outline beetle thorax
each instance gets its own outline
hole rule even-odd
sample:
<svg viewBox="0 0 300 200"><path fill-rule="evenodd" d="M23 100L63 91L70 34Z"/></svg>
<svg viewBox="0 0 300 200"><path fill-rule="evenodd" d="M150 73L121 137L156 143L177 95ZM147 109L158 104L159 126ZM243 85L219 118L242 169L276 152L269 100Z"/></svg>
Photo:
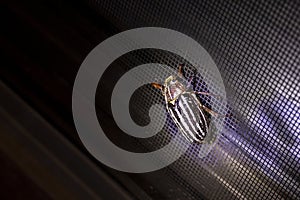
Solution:
<svg viewBox="0 0 300 200"><path fill-rule="evenodd" d="M170 76L170 77L166 79L164 87L165 87L165 96L168 102L176 100L181 93L185 92L185 88L183 84L181 83L176 79L172 76Z"/></svg>

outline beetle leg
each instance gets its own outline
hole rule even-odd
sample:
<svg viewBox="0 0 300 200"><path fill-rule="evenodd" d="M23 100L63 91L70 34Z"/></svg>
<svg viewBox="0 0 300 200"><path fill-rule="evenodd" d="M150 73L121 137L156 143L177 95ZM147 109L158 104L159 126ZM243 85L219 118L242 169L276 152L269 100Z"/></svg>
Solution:
<svg viewBox="0 0 300 200"><path fill-rule="evenodd" d="M229 117L233 115L229 114L223 115L216 112L208 108L199 102L197 103L199 103L199 107L205 110L206 112L215 117L221 117L219 118L225 117ZM213 96L217 97L221 97L220 96L211 94L206 92L198 92L192 91L194 92L190 92L188 93L197 94L201 94Z"/></svg>
<svg viewBox="0 0 300 200"><path fill-rule="evenodd" d="M163 97L164 95L164 85L157 83L151 83L151 84L154 88L159 89L161 90Z"/></svg>
<svg viewBox="0 0 300 200"><path fill-rule="evenodd" d="M188 79L187 88L190 88L192 84L192 82L194 78L194 76L192 76Z"/></svg>
<svg viewBox="0 0 300 200"><path fill-rule="evenodd" d="M224 115L220 114L208 108L201 104L200 107L204 109L206 112L215 117L221 118L225 117L229 117L232 115L226 115L228 114Z"/></svg>
<svg viewBox="0 0 300 200"><path fill-rule="evenodd" d="M161 89L162 90L163 89L163 85L162 85L158 83L151 83L152 86L157 89Z"/></svg>
<svg viewBox="0 0 300 200"><path fill-rule="evenodd" d="M206 95L216 97L214 98L222 99L222 97L218 95L213 94L206 92L200 92L194 91L190 93L199 94Z"/></svg>
<svg viewBox="0 0 300 200"><path fill-rule="evenodd" d="M193 75L189 77L187 85L187 87L188 89L191 85L192 87L192 81L194 80L197 73L197 70L195 69L194 68Z"/></svg>
<svg viewBox="0 0 300 200"><path fill-rule="evenodd" d="M182 68L183 68L183 64L179 64L178 75L179 77L183 77L183 73Z"/></svg>
<svg viewBox="0 0 300 200"><path fill-rule="evenodd" d="M219 115L220 114L208 108L203 105L201 107L207 112L213 116L218 117Z"/></svg>

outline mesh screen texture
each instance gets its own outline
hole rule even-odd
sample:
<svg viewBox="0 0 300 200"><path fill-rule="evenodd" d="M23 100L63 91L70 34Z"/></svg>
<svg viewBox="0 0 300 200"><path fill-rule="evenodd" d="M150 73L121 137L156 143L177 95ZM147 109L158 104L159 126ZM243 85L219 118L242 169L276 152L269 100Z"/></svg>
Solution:
<svg viewBox="0 0 300 200"><path fill-rule="evenodd" d="M90 2L100 13L124 30L133 28L151 26L170 28L182 32L196 40L209 52L220 71L226 88L228 102L225 110L234 116L225 119L225 128L222 132L216 145L206 157L201 159L197 156L200 146L192 145L188 151L176 162L164 169L146 174L130 175L145 180L146 184L140 184L150 197L165 199L300 199L300 155L300 98L299 93L300 85L299 81L300 77L299 68L300 62L300 4L292 1L249 1L245 2L235 1L209 1L197 2L171 1L129 1L103 0ZM189 78L193 73L193 67L183 59L167 52L151 49L145 49L132 52L115 61L105 73L99 84L98 93L103 93L104 89L111 92L115 83L125 72L138 65L153 62L164 64L176 69L179 63L185 63L184 76ZM176 130L173 121L168 119L164 129L156 136L146 139L139 139L127 136L118 129L118 135L109 135L110 139L122 148L137 152L152 151L161 147L169 142ZM153 103L164 103L161 93L149 85L145 85L135 92L131 100L130 112L134 121L141 126L149 123L148 110ZM206 82L201 79L200 72L193 81L194 89L200 91L207 91ZM108 127L116 126L112 119L108 119L98 111L98 116L100 123L104 120ZM211 97L198 96L201 102L209 107ZM110 101L99 97L96 102L110 107ZM160 75L165 78L168 74L162 70ZM153 177L161 177L159 181ZM104 113L110 113L109 109Z"/></svg>

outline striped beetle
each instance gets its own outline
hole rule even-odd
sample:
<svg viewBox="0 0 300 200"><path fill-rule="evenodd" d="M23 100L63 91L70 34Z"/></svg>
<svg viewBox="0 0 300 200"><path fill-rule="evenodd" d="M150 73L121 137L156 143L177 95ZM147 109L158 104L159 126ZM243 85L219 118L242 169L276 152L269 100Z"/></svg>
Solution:
<svg viewBox="0 0 300 200"><path fill-rule="evenodd" d="M188 80L188 84L185 85L182 72L182 65L179 65L178 73L176 76L172 75L168 77L165 81L163 85L158 83L151 83L152 86L156 88L161 90L165 100L167 110L171 117L186 139L192 143L203 143L205 138L208 133L208 119L205 114L205 112L217 117L222 116L206 107L198 100L196 94L200 94L205 95L218 97L218 96L205 92L200 92L194 91L190 89L191 83L193 76Z"/></svg>

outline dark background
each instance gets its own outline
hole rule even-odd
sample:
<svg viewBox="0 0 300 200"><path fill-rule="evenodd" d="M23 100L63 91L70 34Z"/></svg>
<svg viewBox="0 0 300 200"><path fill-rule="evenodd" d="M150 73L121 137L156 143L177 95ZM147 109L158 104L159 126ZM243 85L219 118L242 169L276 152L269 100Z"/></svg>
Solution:
<svg viewBox="0 0 300 200"><path fill-rule="evenodd" d="M5 110L1 109L1 169L1 199L96 199L101 197L111 199L115 198L119 199L136 197L133 193L124 188L123 184L128 184L126 175L122 184L105 171L108 170L96 161L88 154L80 141L74 126L71 109L71 96L74 79L81 63L90 50L100 42L119 31L114 26L91 8L87 2L59 1L46 1L15 2L7 1L1 3L1 57L3 61L0 69L1 79L1 105ZM70 150L64 149L65 145L71 145ZM58 145L56 136L61 138ZM20 137L24 133L26 139ZM7 117L11 120L6 124ZM44 142L40 142L41 137Z"/></svg>

